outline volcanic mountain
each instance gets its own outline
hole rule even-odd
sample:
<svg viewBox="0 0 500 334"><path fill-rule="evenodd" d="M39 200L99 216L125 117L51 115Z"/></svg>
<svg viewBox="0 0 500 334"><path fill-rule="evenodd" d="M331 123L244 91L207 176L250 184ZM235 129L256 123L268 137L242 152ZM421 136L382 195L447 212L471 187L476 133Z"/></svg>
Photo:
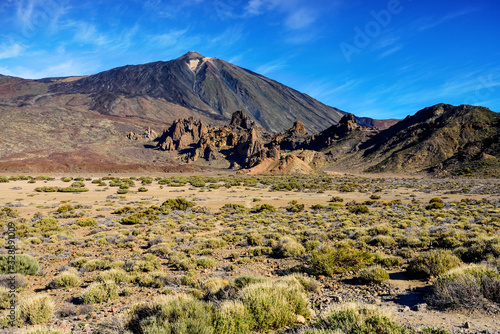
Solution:
<svg viewBox="0 0 500 334"><path fill-rule="evenodd" d="M67 80L55 82L47 89L51 95L83 94L90 97L89 108L105 115L146 117L172 121L169 104L179 106L190 111L187 116L193 116L215 124L219 121L229 120L233 111L242 110L258 125L270 132L278 132L287 128L296 120L302 121L309 131L316 132L338 122L345 112L325 105L307 95L246 69L239 67L217 58L205 57L196 52L189 52L179 58L166 62L162 61L139 65L128 65L75 80ZM159 104L160 108L148 108L143 104L136 102L138 98L154 100L148 104Z"/></svg>

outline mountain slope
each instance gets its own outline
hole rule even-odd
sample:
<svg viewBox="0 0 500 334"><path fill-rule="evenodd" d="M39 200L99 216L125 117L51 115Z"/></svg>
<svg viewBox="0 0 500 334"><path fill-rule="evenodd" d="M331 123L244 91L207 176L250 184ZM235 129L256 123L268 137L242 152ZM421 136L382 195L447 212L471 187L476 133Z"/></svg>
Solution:
<svg viewBox="0 0 500 334"><path fill-rule="evenodd" d="M414 115L406 118L392 127L381 132L364 143L360 147L363 151L362 160L370 163L369 172L392 171L415 171L430 169L436 171L449 172L462 167L458 165L452 168L452 161L478 161L483 160L486 153L493 160L500 158L499 144L494 138L499 138L500 128L500 115L486 108L467 105L455 106L444 104L439 104L421 110ZM447 171L442 164L449 160Z"/></svg>
<svg viewBox="0 0 500 334"><path fill-rule="evenodd" d="M231 64L220 59L205 57L195 52L190 52L174 60L165 62L157 62L141 65L130 65L110 70L69 82L56 82L49 86L49 92L56 95L67 94L85 94L91 98L90 108L103 114L120 116L125 113L120 106L124 101L140 97L161 100L177 105L214 120L228 120L234 111L243 110L259 125L268 131L279 132L289 127L296 120L301 121L310 132L316 132L338 122L344 113L338 109L327 106L307 95L253 72ZM127 115L139 116L147 113L138 105L136 108L130 107Z"/></svg>

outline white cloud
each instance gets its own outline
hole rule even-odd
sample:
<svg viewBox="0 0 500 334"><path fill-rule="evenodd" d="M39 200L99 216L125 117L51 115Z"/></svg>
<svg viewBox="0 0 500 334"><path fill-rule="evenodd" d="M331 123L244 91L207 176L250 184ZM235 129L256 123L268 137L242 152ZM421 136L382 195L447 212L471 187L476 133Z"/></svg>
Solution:
<svg viewBox="0 0 500 334"><path fill-rule="evenodd" d="M379 59L381 59L386 57L403 49L403 46L401 45L397 45L383 52L379 55Z"/></svg>
<svg viewBox="0 0 500 334"><path fill-rule="evenodd" d="M24 46L18 43L13 43L15 44L6 45L4 44L0 45L0 59L14 58L22 54L22 52L25 48Z"/></svg>
<svg viewBox="0 0 500 334"><path fill-rule="evenodd" d="M427 18L426 21L429 22L421 25L417 28L420 31L424 31L445 23L456 18L467 15L473 12L480 10L480 8L466 8L461 10L453 12L452 12L439 19L431 18Z"/></svg>
<svg viewBox="0 0 500 334"><path fill-rule="evenodd" d="M316 13L309 9L305 8L298 8L289 13L285 21L285 24L288 28L293 30L306 28L310 25L315 22L316 18Z"/></svg>
<svg viewBox="0 0 500 334"><path fill-rule="evenodd" d="M287 67L287 63L283 60L277 60L262 65L260 66L256 69L256 73L263 75L267 75L268 74Z"/></svg>

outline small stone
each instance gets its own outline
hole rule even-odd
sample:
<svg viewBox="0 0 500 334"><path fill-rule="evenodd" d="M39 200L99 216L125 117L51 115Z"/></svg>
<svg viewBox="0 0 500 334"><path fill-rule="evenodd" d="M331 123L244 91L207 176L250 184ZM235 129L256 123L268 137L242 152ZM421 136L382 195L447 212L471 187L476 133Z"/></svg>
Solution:
<svg viewBox="0 0 500 334"><path fill-rule="evenodd" d="M405 306L404 308L399 309L399 312L406 312L410 311L410 310L409 306Z"/></svg>
<svg viewBox="0 0 500 334"><path fill-rule="evenodd" d="M467 321L464 325L464 328L468 329L472 328L472 324L471 323Z"/></svg>
<svg viewBox="0 0 500 334"><path fill-rule="evenodd" d="M427 304L423 303L419 304L418 304L413 307L413 310L416 311L422 311L427 309Z"/></svg>
<svg viewBox="0 0 500 334"><path fill-rule="evenodd" d="M297 315L297 322L301 324L305 324L306 322L306 321L305 317L301 315Z"/></svg>
<svg viewBox="0 0 500 334"><path fill-rule="evenodd" d="M65 320L61 322L60 327L65 328L68 326L68 322Z"/></svg>
<svg viewBox="0 0 500 334"><path fill-rule="evenodd" d="M338 303L342 302L342 297L340 296L333 296L332 299L333 302L337 302Z"/></svg>
<svg viewBox="0 0 500 334"><path fill-rule="evenodd" d="M85 319L85 315L80 315L76 318L78 318L78 320L84 320Z"/></svg>

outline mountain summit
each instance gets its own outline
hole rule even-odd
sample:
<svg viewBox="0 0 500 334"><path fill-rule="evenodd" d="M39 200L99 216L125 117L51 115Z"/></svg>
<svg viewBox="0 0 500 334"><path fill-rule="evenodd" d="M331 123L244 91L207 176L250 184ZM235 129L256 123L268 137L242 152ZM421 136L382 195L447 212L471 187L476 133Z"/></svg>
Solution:
<svg viewBox="0 0 500 334"><path fill-rule="evenodd" d="M241 110L248 114L249 118L267 131L279 132L288 128L297 120L301 121L309 132L317 132L337 123L346 112L323 104L309 96L261 75L219 59L204 56L195 51L191 51L178 58L167 62L160 61L141 65L128 65L75 80L62 80L52 83L48 89L52 95L84 94L90 98L89 108L105 115L145 117L173 121L177 118L189 116L200 118L209 123L229 120L233 112Z"/></svg>

